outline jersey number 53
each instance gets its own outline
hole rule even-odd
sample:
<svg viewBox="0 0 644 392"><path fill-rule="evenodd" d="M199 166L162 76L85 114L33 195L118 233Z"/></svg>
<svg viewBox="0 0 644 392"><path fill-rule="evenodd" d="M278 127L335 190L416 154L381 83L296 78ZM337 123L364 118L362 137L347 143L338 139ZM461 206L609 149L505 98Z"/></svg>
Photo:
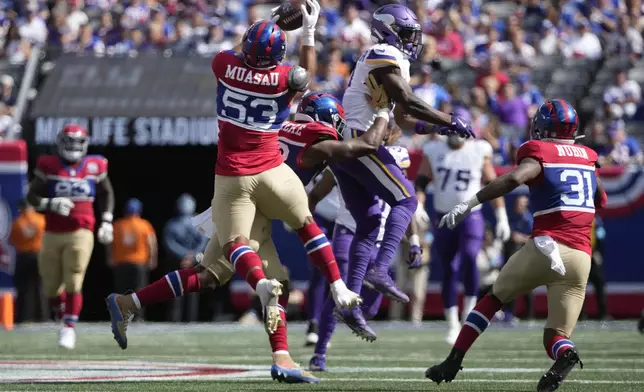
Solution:
<svg viewBox="0 0 644 392"><path fill-rule="evenodd" d="M66 197L87 196L90 194L91 190L90 184L86 181L73 182L61 181L56 183L54 189L56 196L61 197Z"/></svg>
<svg viewBox="0 0 644 392"><path fill-rule="evenodd" d="M269 130L276 122L279 111L279 106L275 99L268 99L252 97L226 89L223 95L222 100L223 107L220 114L225 118L238 123L247 125L253 128Z"/></svg>

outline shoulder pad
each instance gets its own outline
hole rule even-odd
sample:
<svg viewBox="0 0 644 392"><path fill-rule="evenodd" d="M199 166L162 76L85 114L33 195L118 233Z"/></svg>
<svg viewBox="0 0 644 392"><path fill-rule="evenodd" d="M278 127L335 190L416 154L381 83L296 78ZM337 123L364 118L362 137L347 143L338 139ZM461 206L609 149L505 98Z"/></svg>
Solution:
<svg viewBox="0 0 644 392"><path fill-rule="evenodd" d="M544 157L541 148L540 142L537 140L529 140L520 146L517 152L517 163L521 163L522 160L526 158L531 158L535 159L540 162L543 162Z"/></svg>
<svg viewBox="0 0 644 392"><path fill-rule="evenodd" d="M289 70L288 77L288 86L290 90L296 91L303 92L308 89L309 81L309 77L308 73L305 69L300 66L294 66Z"/></svg>

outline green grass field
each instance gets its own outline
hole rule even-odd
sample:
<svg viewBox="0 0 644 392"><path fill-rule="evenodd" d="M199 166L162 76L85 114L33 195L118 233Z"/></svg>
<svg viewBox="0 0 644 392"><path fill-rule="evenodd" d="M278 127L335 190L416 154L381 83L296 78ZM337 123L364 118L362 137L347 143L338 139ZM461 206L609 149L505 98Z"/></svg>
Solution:
<svg viewBox="0 0 644 392"><path fill-rule="evenodd" d="M538 379L551 363L541 346L541 322L531 326L527 324L514 328L491 327L470 352L464 363L465 369L453 383L438 386L423 378L426 367L442 360L450 349L442 340L444 331L441 323L429 323L417 328L397 323L374 323L379 339L371 345L352 336L346 327L340 326L328 354L329 372L319 374L323 381L317 385L281 385L269 378L270 350L262 327L214 324L185 325L169 324L135 324L130 329L128 350L122 351L114 342L107 324L80 324L77 349L71 353L56 346L57 327L53 325L37 325L0 333L0 391L209 391L389 391L489 391L502 392L535 391ZM644 391L644 337L636 332L634 322L612 322L607 324L587 323L579 327L574 338L585 366L584 370L576 368L560 390L568 392ZM292 356L306 366L313 350L303 346L304 325L290 325L289 335Z"/></svg>

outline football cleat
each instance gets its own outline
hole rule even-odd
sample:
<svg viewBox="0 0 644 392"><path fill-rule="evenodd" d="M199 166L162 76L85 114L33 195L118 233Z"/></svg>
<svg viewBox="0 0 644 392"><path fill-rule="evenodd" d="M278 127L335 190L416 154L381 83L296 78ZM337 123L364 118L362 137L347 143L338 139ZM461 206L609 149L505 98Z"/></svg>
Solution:
<svg viewBox="0 0 644 392"><path fill-rule="evenodd" d="M364 281L364 285L382 293L393 300L406 304L410 302L410 297L397 287L395 283L387 273L377 273L374 269L370 269L367 273Z"/></svg>
<svg viewBox="0 0 644 392"><path fill-rule="evenodd" d="M310 360L309 365L309 371L313 371L314 372L318 371L321 372L326 371L326 360L325 355L321 355L315 354L314 355Z"/></svg>
<svg viewBox="0 0 644 392"><path fill-rule="evenodd" d="M318 328L317 327L317 323L313 322L309 322L306 334L305 341L305 347L308 347L313 346L317 343L319 338L317 332Z"/></svg>
<svg viewBox="0 0 644 392"><path fill-rule="evenodd" d="M341 322L345 324L359 337L369 342L375 341L377 337L375 331L368 325L366 320L364 317L360 308L353 308L355 309L343 310L335 309L333 315Z"/></svg>
<svg viewBox="0 0 644 392"><path fill-rule="evenodd" d="M444 381L449 383L454 379L459 371L463 369L461 365L464 357L463 353L453 348L452 351L446 360L439 364L428 368L425 373L425 377L430 379L438 384Z"/></svg>
<svg viewBox="0 0 644 392"><path fill-rule="evenodd" d="M294 368L288 368L273 364L271 368L271 375L273 379L280 382L293 383L319 383L320 379L315 377L307 371L302 369L298 367Z"/></svg>
<svg viewBox="0 0 644 392"><path fill-rule="evenodd" d="M574 348L570 348L563 353L555 362L549 370L541 378L538 384L537 389L538 392L551 392L557 390L561 385L572 369L573 369L578 362L582 370L583 368L583 364L580 359L578 353Z"/></svg>
<svg viewBox="0 0 644 392"><path fill-rule="evenodd" d="M76 340L76 336L75 329L71 327L63 326L59 333L58 343L60 347L65 348L72 351L75 347Z"/></svg>
<svg viewBox="0 0 644 392"><path fill-rule="evenodd" d="M112 334L114 338L121 349L127 349L127 328L134 316L135 306L132 300L127 297L129 296L112 293L106 299L108 310L110 314Z"/></svg>
<svg viewBox="0 0 644 392"><path fill-rule="evenodd" d="M256 286L256 291L262 305L264 322L266 332L270 335L275 332L282 321L280 314L278 303L278 299L282 292L282 284L274 279L261 279Z"/></svg>

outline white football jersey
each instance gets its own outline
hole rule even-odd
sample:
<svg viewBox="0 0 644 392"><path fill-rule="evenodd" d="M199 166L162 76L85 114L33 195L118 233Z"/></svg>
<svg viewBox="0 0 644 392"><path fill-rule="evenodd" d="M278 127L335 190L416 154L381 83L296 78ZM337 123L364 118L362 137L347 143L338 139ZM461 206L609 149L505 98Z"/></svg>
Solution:
<svg viewBox="0 0 644 392"><path fill-rule="evenodd" d="M470 199L481 189L482 173L485 158L491 158L493 149L491 145L485 140L467 140L460 149L451 149L445 141L431 141L425 144L423 151L431 166L433 182L433 202L435 210L439 213L447 213L456 205ZM481 209L480 205L473 210Z"/></svg>
<svg viewBox="0 0 644 392"><path fill-rule="evenodd" d="M399 68L404 79L409 83L410 77L410 62L400 50L390 45L384 44L376 44L364 52L358 61L350 79L348 87L343 98L343 104L346 114L347 126L348 130L365 131L371 126L375 119L376 111L365 96L369 91L366 82L372 70L393 65ZM344 139L348 139L352 137L351 132L345 131Z"/></svg>

